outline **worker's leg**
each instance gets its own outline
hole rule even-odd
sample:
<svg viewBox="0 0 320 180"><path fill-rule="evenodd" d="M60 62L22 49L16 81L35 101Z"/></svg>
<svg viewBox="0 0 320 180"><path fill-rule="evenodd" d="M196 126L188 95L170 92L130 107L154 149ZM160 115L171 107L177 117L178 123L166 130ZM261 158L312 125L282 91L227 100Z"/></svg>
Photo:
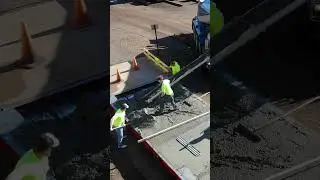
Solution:
<svg viewBox="0 0 320 180"><path fill-rule="evenodd" d="M117 139L117 143L119 149L122 145L123 135L123 128L119 128L117 130L116 128Z"/></svg>
<svg viewBox="0 0 320 180"><path fill-rule="evenodd" d="M177 106L174 99L174 95L171 95L170 97L171 103L174 108L177 108Z"/></svg>
<svg viewBox="0 0 320 180"><path fill-rule="evenodd" d="M159 102L160 110L158 111L163 112L164 110L164 109L166 102L167 96L166 95L162 97Z"/></svg>

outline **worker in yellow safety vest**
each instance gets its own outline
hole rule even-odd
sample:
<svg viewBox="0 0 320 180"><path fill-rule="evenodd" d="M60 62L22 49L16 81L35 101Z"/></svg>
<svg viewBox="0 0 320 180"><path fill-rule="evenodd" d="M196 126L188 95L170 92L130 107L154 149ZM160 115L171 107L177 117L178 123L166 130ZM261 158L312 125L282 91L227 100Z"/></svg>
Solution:
<svg viewBox="0 0 320 180"><path fill-rule="evenodd" d="M180 72L180 65L175 61L171 61L171 63L169 67L170 67L171 73L173 75L178 74L176 73Z"/></svg>
<svg viewBox="0 0 320 180"><path fill-rule="evenodd" d="M161 94L162 99L160 103L160 112L163 112L166 102L170 100L171 103L174 108L177 109L177 107L175 103L174 97L174 93L172 89L170 84L170 80L166 79L163 78L163 76L159 76L157 80L158 80L159 83L161 83L161 88L162 96Z"/></svg>
<svg viewBox="0 0 320 180"><path fill-rule="evenodd" d="M110 124L110 131L111 131L115 130L117 135L117 143L118 149L122 149L127 147L127 146L122 144L123 138L123 129L125 126L126 114L126 110L130 107L125 103L121 105L120 110L119 108L111 119Z"/></svg>
<svg viewBox="0 0 320 180"><path fill-rule="evenodd" d="M46 180L48 176L47 176L50 168L49 167L49 158L51 154L52 148L54 148L58 146L59 145L59 141L53 134L49 133L45 133L41 135L36 144L33 148L26 152L17 163L14 170L10 173L6 180Z"/></svg>

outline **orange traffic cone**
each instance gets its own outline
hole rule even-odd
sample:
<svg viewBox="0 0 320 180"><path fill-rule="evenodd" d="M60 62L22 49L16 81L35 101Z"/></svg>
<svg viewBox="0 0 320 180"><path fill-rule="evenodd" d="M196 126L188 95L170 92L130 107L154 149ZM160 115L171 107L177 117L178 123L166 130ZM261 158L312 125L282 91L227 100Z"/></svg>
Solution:
<svg viewBox="0 0 320 180"><path fill-rule="evenodd" d="M30 64L34 62L34 57L31 42L31 38L27 30L25 23L21 22L21 29L22 33L21 38L21 58L20 63L24 65L26 64Z"/></svg>
<svg viewBox="0 0 320 180"><path fill-rule="evenodd" d="M120 82L121 81L121 77L120 74L119 69L117 69L116 76L117 78L115 82Z"/></svg>
<svg viewBox="0 0 320 180"><path fill-rule="evenodd" d="M85 26L89 24L89 19L86 6L84 0L76 0L75 3L75 17L74 26L77 28Z"/></svg>
<svg viewBox="0 0 320 180"><path fill-rule="evenodd" d="M132 62L132 66L134 70L138 70L139 68L139 66L138 66L136 58L134 57Z"/></svg>

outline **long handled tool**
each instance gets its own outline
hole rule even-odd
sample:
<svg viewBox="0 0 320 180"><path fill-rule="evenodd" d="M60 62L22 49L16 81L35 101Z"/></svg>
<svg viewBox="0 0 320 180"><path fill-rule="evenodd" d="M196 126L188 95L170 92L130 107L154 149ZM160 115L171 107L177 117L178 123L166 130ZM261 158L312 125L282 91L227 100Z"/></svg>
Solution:
<svg viewBox="0 0 320 180"><path fill-rule="evenodd" d="M272 175L265 179L266 180L281 180L286 179L291 176L295 174L299 174L299 172L303 172L305 170L309 168L311 168L317 165L319 165L320 160L320 156L319 156L315 158L304 162L293 167L285 170L276 174Z"/></svg>
<svg viewBox="0 0 320 180"><path fill-rule="evenodd" d="M209 114L210 114L210 111L207 112L202 114L194 117L190 119L175 125L168 128L160 131L151 135L146 137L139 140L138 139L138 143L140 143L155 137L160 135L171 130L183 125L190 122L200 118Z"/></svg>
<svg viewBox="0 0 320 180"><path fill-rule="evenodd" d="M191 73L196 69L204 64L208 61L209 61L210 57L206 54L202 54L195 60L189 64L184 68L179 73L174 76L173 75L170 79L174 78L175 80L171 83L171 87L172 86ZM159 90L157 93L148 99L147 100L148 103L150 103L160 95L161 93ZM160 85L158 85L158 86L144 96L144 98L145 98L149 96L154 92L158 90L160 87Z"/></svg>
<svg viewBox="0 0 320 180"><path fill-rule="evenodd" d="M241 124L240 124L233 130L235 131L254 141L260 141L260 137L254 133L276 122L293 113L310 104L320 99L320 96L315 96L317 97L312 98L309 100L308 100L302 104L296 107L291 110L290 110L282 115L259 127L252 129L250 129Z"/></svg>

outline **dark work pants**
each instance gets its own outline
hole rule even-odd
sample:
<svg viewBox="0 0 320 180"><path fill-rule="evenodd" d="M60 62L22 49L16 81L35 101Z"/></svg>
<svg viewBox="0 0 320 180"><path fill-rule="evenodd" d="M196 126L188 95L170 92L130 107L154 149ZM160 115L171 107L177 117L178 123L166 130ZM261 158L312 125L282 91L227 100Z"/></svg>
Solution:
<svg viewBox="0 0 320 180"><path fill-rule="evenodd" d="M163 111L166 103L169 101L172 105L173 107L177 107L176 106L174 99L174 95L169 96L171 95L164 95L161 100L160 103L160 111Z"/></svg>

